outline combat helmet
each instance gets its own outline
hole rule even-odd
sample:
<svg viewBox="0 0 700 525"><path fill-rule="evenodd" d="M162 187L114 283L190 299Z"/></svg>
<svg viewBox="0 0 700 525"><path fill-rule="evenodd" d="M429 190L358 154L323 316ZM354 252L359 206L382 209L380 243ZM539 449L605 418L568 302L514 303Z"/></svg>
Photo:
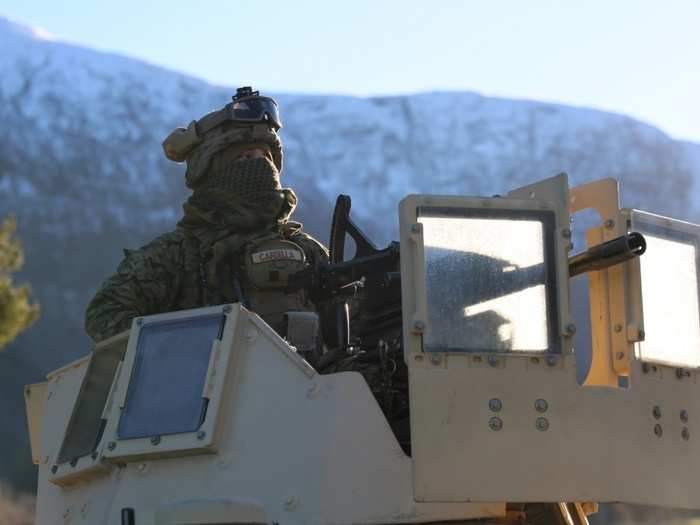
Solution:
<svg viewBox="0 0 700 525"><path fill-rule="evenodd" d="M186 184L189 188L194 188L203 177L213 156L224 149L237 145L248 147L262 146L269 150L277 170L282 171L283 161L282 144L277 132L282 126L278 105L273 98L260 95L260 91L255 91L249 86L238 88L230 103L218 110L209 113L200 119L192 121L186 128L178 127L167 136L162 145L165 156L170 160L177 162L187 161Z"/></svg>

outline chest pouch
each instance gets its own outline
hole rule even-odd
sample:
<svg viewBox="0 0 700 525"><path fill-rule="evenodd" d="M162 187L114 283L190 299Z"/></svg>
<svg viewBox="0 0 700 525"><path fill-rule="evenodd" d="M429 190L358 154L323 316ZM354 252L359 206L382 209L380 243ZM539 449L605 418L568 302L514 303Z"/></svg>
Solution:
<svg viewBox="0 0 700 525"><path fill-rule="evenodd" d="M246 252L244 268L248 279L258 289L267 290L285 288L291 275L305 268L306 258L302 249L296 244L290 241L274 239L264 241L255 245Z"/></svg>

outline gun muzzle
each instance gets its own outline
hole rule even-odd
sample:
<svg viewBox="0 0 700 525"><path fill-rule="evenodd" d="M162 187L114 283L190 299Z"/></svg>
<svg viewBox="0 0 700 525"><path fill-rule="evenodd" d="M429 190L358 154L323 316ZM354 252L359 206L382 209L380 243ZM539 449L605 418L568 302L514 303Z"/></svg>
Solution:
<svg viewBox="0 0 700 525"><path fill-rule="evenodd" d="M581 253L569 258L569 276L573 277L582 273L601 270L620 263L630 260L643 254L646 249L646 242L642 234L635 232L627 234L595 246Z"/></svg>

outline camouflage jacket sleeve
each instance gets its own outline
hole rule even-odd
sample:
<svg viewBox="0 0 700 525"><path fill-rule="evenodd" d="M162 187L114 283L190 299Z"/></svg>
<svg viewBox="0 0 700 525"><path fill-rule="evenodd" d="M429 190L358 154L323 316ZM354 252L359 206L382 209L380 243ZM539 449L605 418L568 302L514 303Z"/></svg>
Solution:
<svg viewBox="0 0 700 525"><path fill-rule="evenodd" d="M116 273L104 282L86 309L85 326L86 331L95 342L103 340L129 328L134 317L153 314L168 311L178 290L181 278L182 248L177 231L160 237L138 250L124 250L125 257L119 265Z"/></svg>

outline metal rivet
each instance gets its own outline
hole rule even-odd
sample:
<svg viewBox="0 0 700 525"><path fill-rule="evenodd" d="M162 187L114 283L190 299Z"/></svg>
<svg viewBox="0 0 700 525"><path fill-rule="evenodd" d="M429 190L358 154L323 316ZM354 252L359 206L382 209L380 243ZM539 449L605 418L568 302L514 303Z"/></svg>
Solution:
<svg viewBox="0 0 700 525"><path fill-rule="evenodd" d="M568 336L573 336L576 332L576 328L575 324L571 323L570 323L566 325L565 330L565 334Z"/></svg>
<svg viewBox="0 0 700 525"><path fill-rule="evenodd" d="M196 436L198 440L202 440L206 437L206 433L207 432L199 430L201 431L198 431Z"/></svg>
<svg viewBox="0 0 700 525"><path fill-rule="evenodd" d="M536 421L535 425L537 429L538 430L543 432L548 430L549 426L549 423L547 419L543 417L539 417Z"/></svg>
<svg viewBox="0 0 700 525"><path fill-rule="evenodd" d="M150 439L151 444L155 446L156 446L160 443L161 439L161 437L159 436L152 436Z"/></svg>
<svg viewBox="0 0 700 525"><path fill-rule="evenodd" d="M683 423L687 423L689 419L689 416L687 410L683 409L685 410L681 410L680 414L680 418Z"/></svg>
<svg viewBox="0 0 700 525"><path fill-rule="evenodd" d="M661 425L660 424L656 424L654 428L654 433L657 437L661 437L663 434L663 430Z"/></svg>
<svg viewBox="0 0 700 525"><path fill-rule="evenodd" d="M55 474L57 472L58 468L55 464L54 466L52 466L51 470L52 474Z"/></svg>
<svg viewBox="0 0 700 525"><path fill-rule="evenodd" d="M499 431L503 428L503 424L502 420L498 417L492 417L489 421L489 428L494 431Z"/></svg>
<svg viewBox="0 0 700 525"><path fill-rule="evenodd" d="M659 406L654 406L653 409L652 413L654 418L657 419L657 420L661 418L662 414L661 415L661 410Z"/></svg>
<svg viewBox="0 0 700 525"><path fill-rule="evenodd" d="M688 428L686 427L685 426L682 430L682 436L683 440L688 441L690 438L690 433Z"/></svg>
<svg viewBox="0 0 700 525"><path fill-rule="evenodd" d="M231 305L225 305L222 310L224 314L225 313L229 313L233 310L232 309Z"/></svg>
<svg viewBox="0 0 700 525"><path fill-rule="evenodd" d="M417 331L423 331L425 328L425 324L424 322L420 320L416 320L413 324L413 328Z"/></svg>
<svg viewBox="0 0 700 525"><path fill-rule="evenodd" d="M548 366L553 367L557 365L557 358L554 356L548 356L546 361Z"/></svg>
<svg viewBox="0 0 700 525"><path fill-rule="evenodd" d="M544 399L537 399L535 402L535 409L539 412L543 413L547 411L548 409L548 404L546 400Z"/></svg>
<svg viewBox="0 0 700 525"><path fill-rule="evenodd" d="M499 398L494 398L489 400L489 405L488 403L489 409L493 412L500 412L502 408L502 402Z"/></svg>
<svg viewBox="0 0 700 525"><path fill-rule="evenodd" d="M614 228L615 224L615 222L613 219L609 219L604 222L604 224L605 228L610 229Z"/></svg>
<svg viewBox="0 0 700 525"><path fill-rule="evenodd" d="M571 230L568 228L564 228L561 233L564 238L570 238L572 234Z"/></svg>
<svg viewBox="0 0 700 525"><path fill-rule="evenodd" d="M620 324L615 324L614 326L614 330L616 333L620 333L622 330L622 325Z"/></svg>
<svg viewBox="0 0 700 525"><path fill-rule="evenodd" d="M117 445L116 442L112 441L110 441L107 446L108 448L108 450L113 450L115 449Z"/></svg>
<svg viewBox="0 0 700 525"><path fill-rule="evenodd" d="M492 367L494 367L498 366L499 362L498 358L497 357L493 355L489 355L487 360L489 365Z"/></svg>

